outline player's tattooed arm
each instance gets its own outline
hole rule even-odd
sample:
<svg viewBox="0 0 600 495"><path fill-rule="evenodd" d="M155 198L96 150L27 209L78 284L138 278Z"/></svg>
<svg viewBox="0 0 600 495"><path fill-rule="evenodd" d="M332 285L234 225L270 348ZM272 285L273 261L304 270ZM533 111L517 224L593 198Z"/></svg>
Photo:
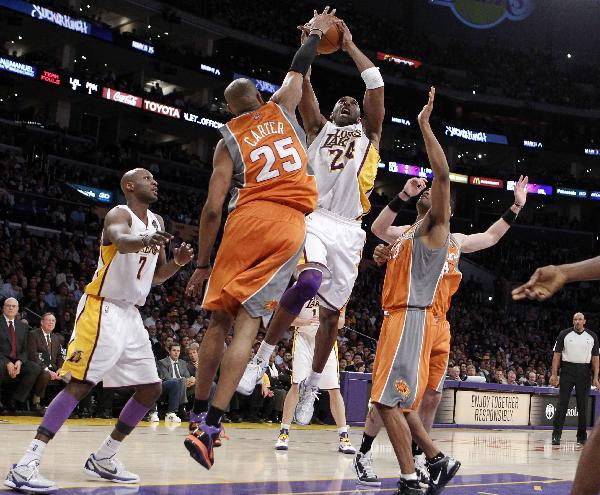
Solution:
<svg viewBox="0 0 600 495"><path fill-rule="evenodd" d="M210 258L221 223L223 205L231 184L233 173L233 161L225 144L224 140L220 140L216 147L213 159L213 170L209 184L208 195L200 217L197 268L192 275L186 288L186 294L195 297L201 295L204 282L210 274Z"/></svg>
<svg viewBox="0 0 600 495"><path fill-rule="evenodd" d="M182 243L180 246L174 249L174 255L170 262L167 262L166 257L166 250L162 248L159 252L157 264L153 278L153 284L159 284L163 283L177 273L182 266L184 266L192 260L194 253L193 248L188 243ZM157 216L161 229L164 230L164 221L162 217L158 215Z"/></svg>
<svg viewBox="0 0 600 495"><path fill-rule="evenodd" d="M124 254L137 252L146 247L159 248L167 244L174 237L163 230L158 230L154 234L142 236L131 234L131 217L129 213L122 208L115 207L109 211L105 218L103 234L104 244L114 244L117 248L118 252Z"/></svg>

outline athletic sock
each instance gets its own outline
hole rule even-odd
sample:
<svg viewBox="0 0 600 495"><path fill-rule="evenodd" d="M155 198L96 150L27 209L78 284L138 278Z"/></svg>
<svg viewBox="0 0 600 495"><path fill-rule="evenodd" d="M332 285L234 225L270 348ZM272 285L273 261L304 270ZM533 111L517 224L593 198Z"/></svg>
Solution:
<svg viewBox="0 0 600 495"><path fill-rule="evenodd" d="M320 382L321 374L311 370L311 372L306 380L306 385L309 386L313 386L318 387L318 386Z"/></svg>
<svg viewBox="0 0 600 495"><path fill-rule="evenodd" d="M363 432L363 435L361 445L359 450L362 454L366 454L371 450L373 441L374 441L375 437L376 436L371 436Z"/></svg>
<svg viewBox="0 0 600 495"><path fill-rule="evenodd" d="M346 435L347 437L348 433L348 426L346 425L347 426L343 426L339 428L338 427L338 432L339 436Z"/></svg>
<svg viewBox="0 0 600 495"><path fill-rule="evenodd" d="M114 439L109 435L104 441L100 447L95 453L94 455L96 459L106 459L114 456L117 452L122 442Z"/></svg>
<svg viewBox="0 0 600 495"><path fill-rule="evenodd" d="M220 422L221 422L221 418L224 413L224 411L212 405L208 408L206 419L206 424L214 427L219 426Z"/></svg>
<svg viewBox="0 0 600 495"><path fill-rule="evenodd" d="M34 460L40 461L45 448L47 444L40 440L34 439L30 444L26 452L17 465L25 465L29 463Z"/></svg>
<svg viewBox="0 0 600 495"><path fill-rule="evenodd" d="M193 404L193 413L196 414L200 414L206 412L207 412L209 405L207 400L196 399L195 397Z"/></svg>
<svg viewBox="0 0 600 495"><path fill-rule="evenodd" d="M256 358L264 363L268 364L271 355L274 351L276 345L269 345L264 339L261 343L259 348L256 354Z"/></svg>
<svg viewBox="0 0 600 495"><path fill-rule="evenodd" d="M412 444L412 452L413 456L417 456L422 454L423 452L423 451L417 444L413 439Z"/></svg>
<svg viewBox="0 0 600 495"><path fill-rule="evenodd" d="M284 431L289 432L290 428L290 424L285 424L281 423L280 430L281 431L286 430Z"/></svg>
<svg viewBox="0 0 600 495"><path fill-rule="evenodd" d="M418 479L416 472L412 472L414 473L406 474L401 473L401 478L405 480L410 481L412 480L417 481Z"/></svg>

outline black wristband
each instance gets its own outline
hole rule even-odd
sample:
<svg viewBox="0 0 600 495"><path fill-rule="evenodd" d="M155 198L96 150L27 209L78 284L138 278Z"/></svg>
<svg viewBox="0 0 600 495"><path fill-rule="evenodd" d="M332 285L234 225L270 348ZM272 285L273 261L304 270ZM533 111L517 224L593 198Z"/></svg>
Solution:
<svg viewBox="0 0 600 495"><path fill-rule="evenodd" d="M506 211L501 217L507 224L512 225L516 219L518 215L515 213L509 208Z"/></svg>
<svg viewBox="0 0 600 495"><path fill-rule="evenodd" d="M307 37L305 42L297 51L292 61L289 71L301 73L304 77L308 71L316 55L316 51L320 41L320 36L313 34Z"/></svg>
<svg viewBox="0 0 600 495"><path fill-rule="evenodd" d="M400 195L396 195L387 205L393 212L397 213L407 204L398 196Z"/></svg>

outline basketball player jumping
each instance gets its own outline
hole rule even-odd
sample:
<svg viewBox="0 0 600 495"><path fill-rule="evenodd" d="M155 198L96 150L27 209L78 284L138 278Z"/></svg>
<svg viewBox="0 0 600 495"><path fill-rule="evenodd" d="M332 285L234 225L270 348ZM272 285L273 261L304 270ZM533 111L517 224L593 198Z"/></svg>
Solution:
<svg viewBox="0 0 600 495"><path fill-rule="evenodd" d="M446 318L453 296L459 288L462 276L458 268L461 252L472 253L494 246L507 232L526 202L528 178L521 176L515 186L513 205L492 225L483 233L467 235L458 233L450 234L447 262L441 279L436 290L431 310L434 315L432 332L436 339L431 350L427 387L418 411L427 432L430 432L437 409L441 400L450 351L450 326ZM386 206L372 224L373 233L386 242L393 243L411 227L392 225L403 203L421 192L426 186L426 180L421 178L411 178L406 184L401 193ZM383 425L376 408L371 408L367 416L361 447L354 460L354 469L360 482L369 485L381 484L372 470L371 444ZM413 443L414 458L417 474L421 483L427 486L429 477L427 464L424 453ZM416 205L417 211L417 222L422 220L431 207L430 189L425 189ZM375 251L374 257L378 264L386 263L390 255L390 248L380 244Z"/></svg>
<svg viewBox="0 0 600 495"><path fill-rule="evenodd" d="M135 393L124 407L112 432L97 451L89 456L84 466L84 472L93 477L120 483L136 483L140 478L127 470L115 456L121 443L132 431L161 394L161 386L151 345L137 306L144 305L152 284L160 284L167 280L192 259L194 250L185 243L175 249L173 259L167 263L164 247L173 237L165 232L163 219L148 209L149 205L157 200L157 183L149 171L139 168L125 173L121 180L121 187L128 204L113 207L106 216L102 234L98 266L92 281L87 286L78 306L75 328L68 346L67 357L61 370L61 378L68 383L49 405L35 438L20 461L12 467L5 482L6 486L27 493L52 493L59 489L55 483L40 476L39 465L46 445L55 435L77 405L99 381L103 381L105 387L135 387Z"/></svg>
<svg viewBox="0 0 600 495"><path fill-rule="evenodd" d="M515 300L529 299L541 301L547 300L562 288L564 284L582 281L600 280L600 256L576 263L555 266L551 265L539 268L534 272L528 282L512 291L512 295ZM571 495L597 495L600 491L600 471L597 466L600 461L600 423L597 422L581 453L575 477L571 491Z"/></svg>
<svg viewBox="0 0 600 495"><path fill-rule="evenodd" d="M315 57L320 38L337 20L327 7L323 13L316 16L306 43L297 52L281 87L266 104L251 80L237 79L226 88L225 97L230 110L236 117L220 129L224 138L217 144L207 199L200 220L198 267L188 284L188 295L197 296L210 272L210 256L221 222L223 202L229 189L233 184L230 212L203 301L203 308L212 311L210 323L199 351L195 398L190 424L193 430L184 442L191 456L205 468L210 469L214 463L213 446L221 430L220 421L242 376L263 316L270 315L280 299L299 261L306 235L305 215L317 207L317 191L314 177L309 175L304 133L294 116L302 95L303 79ZM212 403L208 408L209 389L220 363L221 372ZM225 339L235 319L233 340L223 354Z"/></svg>
<svg viewBox="0 0 600 495"><path fill-rule="evenodd" d="M459 469L460 463L444 454L433 444L416 411L423 397L428 381L430 354L435 341L432 306L437 288L446 267L450 245L450 173L444 153L429 124L429 118L433 108L435 89L431 88L428 101L418 118L434 177L429 195L431 205L426 214L412 226L392 245L386 271L382 297L384 317L374 365L371 400L382 418L399 463L401 475L398 485L398 495L417 495L421 493L411 451L411 435L426 454L430 464L431 478L427 494L432 495L439 493Z"/></svg>
<svg viewBox="0 0 600 495"><path fill-rule="evenodd" d="M345 96L338 100L328 120L322 114L308 76L304 80L303 93L299 108L309 144L308 157L315 173L319 195L317 210L307 217L307 236L297 285L308 280L318 289L320 325L315 338L315 348L311 373L299 385L299 401L296 407L294 418L297 423L304 425L310 422L319 388L319 381L336 339L340 310L350 297L356 278L366 234L361 227L361 217L370 211L369 195L373 187L379 161L378 151L384 115L384 83L379 71L354 43L349 28L343 23L342 49L348 53L356 65L366 85L363 103L364 111L362 118L359 104L353 97ZM308 299L291 301L284 296L256 356L248 366L239 390L249 394L261 378L271 352L289 325L274 325L278 314L297 315Z"/></svg>
<svg viewBox="0 0 600 495"><path fill-rule="evenodd" d="M311 370L315 346L315 335L319 326L319 300L315 297L304 306L299 316L293 323L295 328L292 352L292 385L285 398L281 427L275 446L275 450L288 450L289 434L295 407L298 401L298 384L308 376ZM339 440L338 451L345 454L353 454L357 452L350 442L346 420L344 401L340 391L339 368L337 343L335 343L324 368L319 384L319 389L328 391L330 400L330 410L338 429ZM341 313L337 328L342 328L345 320L345 308Z"/></svg>

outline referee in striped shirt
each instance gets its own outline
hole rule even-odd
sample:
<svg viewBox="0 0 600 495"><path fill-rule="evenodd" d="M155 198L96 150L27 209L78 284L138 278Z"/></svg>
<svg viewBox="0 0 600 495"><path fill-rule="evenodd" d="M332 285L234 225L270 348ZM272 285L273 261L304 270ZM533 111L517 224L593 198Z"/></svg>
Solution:
<svg viewBox="0 0 600 495"><path fill-rule="evenodd" d="M550 385L554 387L558 384L558 369L560 364L560 379L559 402L553 425L552 444L559 445L566 416L570 397L574 386L576 391L578 418L577 443L584 444L587 439L587 426L586 422L587 414L587 400L592 383L592 374L594 386L598 387L599 359L599 349L598 338L595 333L590 331L585 328L586 319L582 313L576 313L573 317L573 327L564 330L559 334L554 349Z"/></svg>

